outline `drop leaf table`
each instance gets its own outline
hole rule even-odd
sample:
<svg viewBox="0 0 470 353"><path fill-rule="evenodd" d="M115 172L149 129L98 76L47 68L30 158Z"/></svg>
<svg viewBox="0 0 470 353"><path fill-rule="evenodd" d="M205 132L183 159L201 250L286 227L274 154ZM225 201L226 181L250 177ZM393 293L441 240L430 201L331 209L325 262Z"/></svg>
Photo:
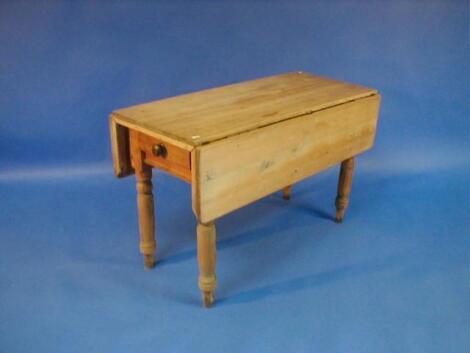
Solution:
<svg viewBox="0 0 470 353"><path fill-rule="evenodd" d="M137 182L137 198L140 232L140 250L147 268L154 267L156 248L154 210L152 187L152 168L159 168L192 184L192 208L197 219L197 248L199 268L199 285L204 306L209 307L213 304L216 285L216 232L214 223L218 218L274 192L282 190L284 199L289 199L292 184L341 162L336 203L336 221L341 222L348 204L355 156L371 147L374 141L380 102L380 96L376 90L303 72L293 72L201 91L116 110L109 116L115 173L119 178L135 174Z"/></svg>

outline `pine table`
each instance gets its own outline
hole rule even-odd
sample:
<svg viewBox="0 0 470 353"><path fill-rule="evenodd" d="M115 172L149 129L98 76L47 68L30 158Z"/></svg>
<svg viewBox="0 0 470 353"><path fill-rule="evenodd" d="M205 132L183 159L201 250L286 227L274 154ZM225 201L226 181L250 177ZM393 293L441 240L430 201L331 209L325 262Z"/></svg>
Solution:
<svg viewBox="0 0 470 353"><path fill-rule="evenodd" d="M218 218L274 192L282 190L284 198L289 199L292 184L341 162L336 203L336 221L341 222L348 204L355 156L372 147L375 137L380 101L380 96L376 90L303 72L293 72L164 99L116 110L110 115L110 126L115 175L121 178L135 173L137 184L137 198L140 234L140 248L146 268L154 267L156 249L154 207L152 188L152 168L159 168L191 184L192 192L192 208L197 219L197 248L199 268L199 286L204 307L213 305L216 285L216 235L215 222Z"/></svg>

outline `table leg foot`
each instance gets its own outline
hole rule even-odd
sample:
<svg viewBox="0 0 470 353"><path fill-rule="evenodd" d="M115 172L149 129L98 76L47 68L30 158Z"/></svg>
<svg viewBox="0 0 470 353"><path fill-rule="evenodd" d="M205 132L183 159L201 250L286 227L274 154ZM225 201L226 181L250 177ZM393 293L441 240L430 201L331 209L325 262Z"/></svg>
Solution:
<svg viewBox="0 0 470 353"><path fill-rule="evenodd" d="M197 228L197 245L199 269L200 272L199 277L199 287L201 291L203 304L207 308L212 306L215 299L214 292L216 287L217 281L215 273L216 261L216 232L214 223L211 222L207 224L198 223Z"/></svg>
<svg viewBox="0 0 470 353"><path fill-rule="evenodd" d="M203 306L206 308L208 308L212 307L213 303L214 303L215 299L214 293L210 291L201 291L202 297Z"/></svg>
<svg viewBox="0 0 470 353"><path fill-rule="evenodd" d="M155 266L155 262L154 255L143 254L144 260L144 265L146 269L151 269Z"/></svg>
<svg viewBox="0 0 470 353"><path fill-rule="evenodd" d="M335 204L336 206L336 212L335 221L340 224L343 221L345 213L349 203L349 196L351 191L353 170L354 170L354 156L342 162L341 165L340 174L338 184L338 190Z"/></svg>

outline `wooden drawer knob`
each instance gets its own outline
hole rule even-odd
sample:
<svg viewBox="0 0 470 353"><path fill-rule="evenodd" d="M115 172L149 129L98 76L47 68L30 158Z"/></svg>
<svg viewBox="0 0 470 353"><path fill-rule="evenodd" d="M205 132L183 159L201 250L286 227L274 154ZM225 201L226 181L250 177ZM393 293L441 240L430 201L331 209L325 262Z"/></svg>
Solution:
<svg viewBox="0 0 470 353"><path fill-rule="evenodd" d="M166 147L162 144L161 143L152 146L152 152L155 156L159 157L166 158L168 153Z"/></svg>

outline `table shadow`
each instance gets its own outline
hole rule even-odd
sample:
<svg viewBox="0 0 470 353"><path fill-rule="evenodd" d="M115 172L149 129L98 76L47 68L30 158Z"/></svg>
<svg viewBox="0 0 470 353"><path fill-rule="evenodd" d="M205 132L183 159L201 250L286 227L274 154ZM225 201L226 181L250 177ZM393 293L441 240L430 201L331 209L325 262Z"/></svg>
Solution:
<svg viewBox="0 0 470 353"><path fill-rule="evenodd" d="M287 222L284 220L289 219L288 213L295 213L299 211L305 214L314 215L320 218L330 220L334 222L334 216L318 207L299 202L288 201L276 197L264 201L268 209L264 209L263 205L258 205L256 212L250 212L246 209L242 211L243 215L234 215L233 219L229 221L230 227L236 228L237 223L242 219L245 223L255 222L255 219L263 218L263 214L270 214L272 211L268 204L288 203L288 206L281 215L277 217L278 221L270 222L265 226L258 227L241 233L226 239L218 239L217 244L217 251L258 241L266 238L275 236L281 231L291 230L298 227L303 226L300 222ZM178 263L192 259L197 256L195 247L185 251L159 259L157 263L161 265L173 264Z"/></svg>
<svg viewBox="0 0 470 353"><path fill-rule="evenodd" d="M314 288L347 279L359 277L392 268L403 264L404 255L394 255L384 258L370 260L355 264L342 266L332 270L295 277L290 279L272 284L241 291L228 296L217 299L217 306L245 304L261 300L265 298L278 295L291 293Z"/></svg>
<svg viewBox="0 0 470 353"><path fill-rule="evenodd" d="M286 230L286 222L275 222L264 226L248 230L226 239L221 239L217 241L217 251L219 252L225 249L246 244L275 236L281 232ZM196 248L194 248L163 258L157 262L158 266L178 263L192 259L197 256ZM292 222L287 225L287 229L291 229L300 226L298 223Z"/></svg>

